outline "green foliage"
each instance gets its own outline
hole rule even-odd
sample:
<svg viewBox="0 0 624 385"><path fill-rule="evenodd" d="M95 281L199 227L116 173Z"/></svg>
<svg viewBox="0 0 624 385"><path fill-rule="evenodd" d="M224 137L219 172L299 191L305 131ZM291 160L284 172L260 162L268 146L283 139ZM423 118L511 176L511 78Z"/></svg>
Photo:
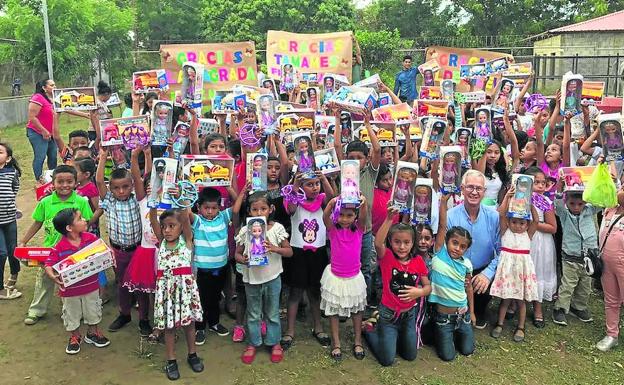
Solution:
<svg viewBox="0 0 624 385"><path fill-rule="evenodd" d="M392 86L396 72L400 70L402 57L404 53L399 50L412 47L412 41L402 39L397 29L391 31L379 31L375 32L369 31L356 31L356 37L361 47L363 58L363 65L364 69L369 70L371 74L379 73L383 81L390 86ZM415 63L419 63L418 59L414 57Z"/></svg>
<svg viewBox="0 0 624 385"><path fill-rule="evenodd" d="M345 31L353 29L355 12L351 0L302 0L294 2L289 0L251 0L245 1L231 0L207 1L203 8L203 18L205 26L204 35L207 41L215 42L224 41L244 41L251 40L255 41L258 48L266 47L266 31L271 30L282 30L300 33L307 33Z"/></svg>
<svg viewBox="0 0 624 385"><path fill-rule="evenodd" d="M137 1L136 3L138 47L158 50L160 44L183 42L200 42L204 26L200 19L202 10L205 6L206 0L186 0L182 1Z"/></svg>

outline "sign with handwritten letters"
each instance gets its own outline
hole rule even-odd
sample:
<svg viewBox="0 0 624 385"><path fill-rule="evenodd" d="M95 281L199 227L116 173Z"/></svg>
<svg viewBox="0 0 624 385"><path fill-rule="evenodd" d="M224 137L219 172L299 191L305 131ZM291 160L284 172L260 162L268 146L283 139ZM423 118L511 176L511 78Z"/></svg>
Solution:
<svg viewBox="0 0 624 385"><path fill-rule="evenodd" d="M258 86L255 42L249 42L186 44L160 45L162 68L165 69L170 88L174 91L181 90L183 78L182 66L186 62L195 62L204 65L203 84L204 89L209 97L213 97L215 90L231 90L235 84Z"/></svg>
<svg viewBox="0 0 624 385"><path fill-rule="evenodd" d="M343 75L351 81L352 61L352 31L317 34L301 34L269 30L267 34L267 49L266 58L268 75L276 79L280 78L282 65L291 64L300 73L306 73L313 72L318 73L321 78L327 73Z"/></svg>
<svg viewBox="0 0 624 385"><path fill-rule="evenodd" d="M440 66L440 70L435 73L435 78L436 84L440 84L441 80L446 79L452 79L457 85L456 91L461 92L471 91L469 82L465 80L460 80L460 69L461 65L484 63L491 60L503 57L508 57L513 63L513 56L504 53L471 49L466 49L449 47L435 46L427 47L426 54L426 61L435 59Z"/></svg>

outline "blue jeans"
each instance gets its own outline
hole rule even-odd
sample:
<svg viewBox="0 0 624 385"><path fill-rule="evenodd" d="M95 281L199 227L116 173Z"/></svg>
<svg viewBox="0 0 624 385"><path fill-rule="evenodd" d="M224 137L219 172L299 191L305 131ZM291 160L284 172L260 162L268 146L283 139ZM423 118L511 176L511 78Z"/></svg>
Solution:
<svg viewBox="0 0 624 385"><path fill-rule="evenodd" d="M262 346L261 321L264 319L267 325L267 333L265 337L264 344L268 346L273 346L279 343L281 336L281 327L279 313L279 305L281 289L281 279L278 275L278 277L268 282L261 284L251 284L245 283L245 288L247 304L247 323L249 334L249 344L255 347Z"/></svg>
<svg viewBox="0 0 624 385"><path fill-rule="evenodd" d="M379 305L379 319L375 330L369 333L365 333L364 336L371 350L379 362L383 366L391 366L397 353L405 360L412 361L416 359L417 353L416 317L419 307L418 305L396 317L395 312L383 305Z"/></svg>
<svg viewBox="0 0 624 385"><path fill-rule="evenodd" d="M469 312L462 315L456 314L445 314L437 312L435 316L435 330L436 348L438 356L445 361L451 361L455 359L456 355L456 348L462 355L469 355L473 353L475 348L474 337L471 321Z"/></svg>
<svg viewBox="0 0 624 385"><path fill-rule="evenodd" d="M33 149L34 156L32 164L35 180L39 180L43 172L43 164L47 157L48 170L53 170L57 164L57 153L58 151L56 143L52 138L48 141L45 140L42 135L27 127L27 136Z"/></svg>
<svg viewBox="0 0 624 385"><path fill-rule="evenodd" d="M14 221L6 224L0 224L0 290L4 288L3 281L5 264L7 259L9 260L10 272L11 275L17 275L20 271L20 263L14 255L14 250L17 244L17 225L15 219Z"/></svg>
<svg viewBox="0 0 624 385"><path fill-rule="evenodd" d="M367 303L370 303L370 299L372 290L372 281L371 283L372 275L371 267L373 252L373 236L371 230L363 235L361 249L361 271L364 277L367 287Z"/></svg>

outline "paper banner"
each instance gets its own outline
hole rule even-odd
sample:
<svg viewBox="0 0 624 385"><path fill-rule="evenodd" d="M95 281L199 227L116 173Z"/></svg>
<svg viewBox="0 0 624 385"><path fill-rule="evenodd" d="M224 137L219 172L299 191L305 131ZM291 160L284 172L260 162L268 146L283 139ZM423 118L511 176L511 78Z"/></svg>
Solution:
<svg viewBox="0 0 624 385"><path fill-rule="evenodd" d="M463 64L472 64L484 62L498 58L508 56L513 63L513 56L507 54L496 52L471 49L465 49L449 47L433 46L427 48L426 53L426 61L434 59L439 63L440 70L435 73L436 84L439 84L442 79L452 79L457 85L456 91L461 92L465 92L470 91L470 84L464 80L460 80L460 66ZM477 89L482 89L483 87L476 86Z"/></svg>
<svg viewBox="0 0 624 385"><path fill-rule="evenodd" d="M269 30L267 34L267 50L266 57L268 76L279 80L281 73L281 67L285 64L292 64L299 73L318 73L321 79L325 73L345 75L351 82L352 60L352 31L320 34L299 34L282 31Z"/></svg>
<svg viewBox="0 0 624 385"><path fill-rule="evenodd" d="M245 42L202 44L188 44L160 45L162 66L166 72L171 91L177 91L181 89L182 81L182 66L186 61L201 63L204 67L204 88L207 92L204 97L214 98L214 90L230 90L236 84L258 86L255 42Z"/></svg>

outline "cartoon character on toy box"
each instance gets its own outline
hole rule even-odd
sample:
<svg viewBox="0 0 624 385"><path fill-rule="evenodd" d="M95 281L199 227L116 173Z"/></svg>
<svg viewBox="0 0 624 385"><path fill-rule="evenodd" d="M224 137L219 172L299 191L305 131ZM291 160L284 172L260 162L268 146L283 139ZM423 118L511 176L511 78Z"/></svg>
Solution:
<svg viewBox="0 0 624 385"><path fill-rule="evenodd" d="M186 180L199 187L230 186L233 173L234 163L234 159L226 155L181 155L180 159L181 165L182 175L181 179Z"/></svg>
<svg viewBox="0 0 624 385"><path fill-rule="evenodd" d="M391 199L392 205L402 212L406 212L410 210L412 206L414 189L418 173L418 164L409 162L398 161L395 176Z"/></svg>
<svg viewBox="0 0 624 385"><path fill-rule="evenodd" d="M238 111L245 111L245 109L247 105L247 96L244 94L238 94L234 96L233 100L234 108Z"/></svg>
<svg viewBox="0 0 624 385"><path fill-rule="evenodd" d="M344 110L362 115L373 109L376 104L378 99L378 95L374 89L361 87L349 86L343 86L338 91L333 94L329 100L332 101L338 105Z"/></svg>
<svg viewBox="0 0 624 385"><path fill-rule="evenodd" d="M150 139L150 128L147 116L135 116L133 117L119 118L100 120L101 140L101 145L106 147L109 146L124 145L129 149L140 142L149 143Z"/></svg>
<svg viewBox="0 0 624 385"><path fill-rule="evenodd" d="M462 148L459 146L440 146L440 152L439 173L439 179L440 191L445 194L453 193L457 193L460 191L461 179L461 170Z"/></svg>
<svg viewBox="0 0 624 385"><path fill-rule="evenodd" d="M217 120L212 118L198 118L198 134L201 138L209 134L214 132L218 132L219 128L219 124Z"/></svg>
<svg viewBox="0 0 624 385"><path fill-rule="evenodd" d="M342 160L340 164L341 178L340 177L341 183L340 197L342 205L354 205L359 206L360 202L360 168L359 161L355 160Z"/></svg>
<svg viewBox="0 0 624 385"><path fill-rule="evenodd" d="M423 82L424 86L434 86L435 82L435 73L440 70L440 66L436 59L432 59L418 66L418 70L420 74L422 74L423 78Z"/></svg>
<svg viewBox="0 0 624 385"><path fill-rule="evenodd" d="M334 148L325 148L327 149L318 150L314 152L314 156L316 167L324 174L331 174L335 173L340 172L339 160L338 160L336 152Z"/></svg>
<svg viewBox="0 0 624 385"><path fill-rule="evenodd" d="M158 69L156 70L152 70L136 72L133 73L133 89L135 93L145 93L157 91L165 91L169 89L168 81L166 77L165 69Z"/></svg>
<svg viewBox="0 0 624 385"><path fill-rule="evenodd" d="M599 125L601 142L603 150L606 154L607 160L621 160L624 146L622 127L622 115L618 113L616 114L609 114L599 115L597 120Z"/></svg>
<svg viewBox="0 0 624 385"><path fill-rule="evenodd" d="M455 143L461 148L462 160L462 167L466 168L470 168L470 157L469 155L470 141L472 134L472 128L464 127L457 127L455 134Z"/></svg>
<svg viewBox="0 0 624 385"><path fill-rule="evenodd" d="M346 111L342 111L340 117L341 140L342 144L348 143L352 135L353 127L353 122L350 113Z"/></svg>
<svg viewBox="0 0 624 385"><path fill-rule="evenodd" d="M485 140L486 142L490 142L492 137L492 126L491 109L488 107L481 107L475 110L476 119L474 133L475 137Z"/></svg>
<svg viewBox="0 0 624 385"><path fill-rule="evenodd" d="M306 90L306 103L307 107L316 111L320 111L321 109L320 94L320 89L317 87L308 87Z"/></svg>
<svg viewBox="0 0 624 385"><path fill-rule="evenodd" d="M565 116L566 113L571 113L576 115L581 113L581 106L583 82L583 76L579 74L573 74L569 72L563 75L561 88L560 111L561 115Z"/></svg>
<svg viewBox="0 0 624 385"><path fill-rule="evenodd" d="M185 149L189 139L190 131L190 124L180 121L176 125L174 129L172 137L173 141L172 149L173 149L174 156L177 160Z"/></svg>
<svg viewBox="0 0 624 385"><path fill-rule="evenodd" d="M173 106L169 101L158 100L154 102L152 110L151 119L152 145L161 146L166 146L172 130Z"/></svg>
<svg viewBox="0 0 624 385"><path fill-rule="evenodd" d="M121 101L117 92L113 92L115 93L112 93L106 103L107 106L110 107L119 106L121 105Z"/></svg>
<svg viewBox="0 0 624 385"><path fill-rule="evenodd" d="M148 198L148 207L153 208L161 208L165 209L170 208L172 203L171 198L167 192L170 188L175 187L178 168L178 162L176 159L168 158L155 158L153 162L150 184L151 188L151 192Z"/></svg>
<svg viewBox="0 0 624 385"><path fill-rule="evenodd" d="M268 130L270 131L275 130L277 120L275 111L274 98L272 94L267 94L259 97L258 102L258 120L261 126L265 131Z"/></svg>
<svg viewBox="0 0 624 385"><path fill-rule="evenodd" d="M64 287L69 286L84 279L94 275L111 267L115 266L115 261L112 252L102 239L98 239L84 248L62 260L53 266L54 270L59 273L61 279Z"/></svg>
<svg viewBox="0 0 624 385"><path fill-rule="evenodd" d="M54 110L57 112L72 111L88 111L97 109L96 100L96 93L94 87L76 87L72 88L53 89L53 98Z"/></svg>
<svg viewBox="0 0 624 385"><path fill-rule="evenodd" d="M467 79L471 80L487 76L486 63L477 63L475 64L464 64L460 65L460 79Z"/></svg>
<svg viewBox="0 0 624 385"><path fill-rule="evenodd" d="M264 245L266 237L266 229L267 225L264 217L251 217L247 219L247 230L249 245L248 265L251 267L254 266L261 266L268 265L268 260L267 251Z"/></svg>
<svg viewBox="0 0 624 385"><path fill-rule="evenodd" d="M589 180L596 167L594 166L585 166L583 167L564 167L560 168L559 173L561 179L563 179L565 192L570 191L584 191L585 185Z"/></svg>
<svg viewBox="0 0 624 385"><path fill-rule="evenodd" d="M513 80L504 78L498 83L493 97L494 103L494 107L491 108L500 113L504 112L505 107L513 102L512 97L512 93L514 89L515 85Z"/></svg>
<svg viewBox="0 0 624 385"><path fill-rule="evenodd" d="M263 80L262 85L263 88L268 89L270 94L276 99L277 101L278 97L277 87L274 80L270 78Z"/></svg>
<svg viewBox="0 0 624 385"><path fill-rule="evenodd" d="M427 125L423 137L420 149L420 155L429 159L433 160L437 159L440 145L441 145L447 125L446 121L442 120L442 119L430 117L427 121Z"/></svg>
<svg viewBox="0 0 624 385"><path fill-rule="evenodd" d="M280 94L287 94L292 92L299 83L298 75L296 70L292 64L284 64L282 67L280 82Z"/></svg>
<svg viewBox="0 0 624 385"><path fill-rule="evenodd" d="M441 95L442 99L453 102L454 98L455 88L455 83L450 79L444 79L446 80L442 80L440 88L441 90Z"/></svg>
<svg viewBox="0 0 624 385"><path fill-rule="evenodd" d="M203 82L204 66L194 62L185 62L182 66L182 85L180 94L176 95L176 104L180 104L185 103L190 108L197 109L201 112L203 93Z"/></svg>
<svg viewBox="0 0 624 385"><path fill-rule="evenodd" d="M251 192L263 191L267 191L267 165L268 161L267 154L261 153L247 153L247 180L251 181Z"/></svg>
<svg viewBox="0 0 624 385"><path fill-rule="evenodd" d="M412 223L417 225L422 224L431 224L433 199L433 180L428 178L418 178L414 190L414 202L412 212Z"/></svg>
<svg viewBox="0 0 624 385"><path fill-rule="evenodd" d="M521 174L513 174L512 179L512 183L515 187L515 192L513 196L510 200L507 216L511 218L516 218L530 220L531 218L531 200L532 194L533 176Z"/></svg>
<svg viewBox="0 0 624 385"><path fill-rule="evenodd" d="M413 112L412 112L416 117L427 116L433 116L442 118L446 118L448 111L449 102L446 100L435 100L417 99L414 101Z"/></svg>
<svg viewBox="0 0 624 385"><path fill-rule="evenodd" d="M306 173L313 172L315 168L314 151L312 145L310 134L307 132L301 132L292 135L295 153L295 157L298 167L298 171L302 173Z"/></svg>
<svg viewBox="0 0 624 385"><path fill-rule="evenodd" d="M381 107L389 105L392 105L392 100L389 94L387 93L379 93L379 95L378 106Z"/></svg>

